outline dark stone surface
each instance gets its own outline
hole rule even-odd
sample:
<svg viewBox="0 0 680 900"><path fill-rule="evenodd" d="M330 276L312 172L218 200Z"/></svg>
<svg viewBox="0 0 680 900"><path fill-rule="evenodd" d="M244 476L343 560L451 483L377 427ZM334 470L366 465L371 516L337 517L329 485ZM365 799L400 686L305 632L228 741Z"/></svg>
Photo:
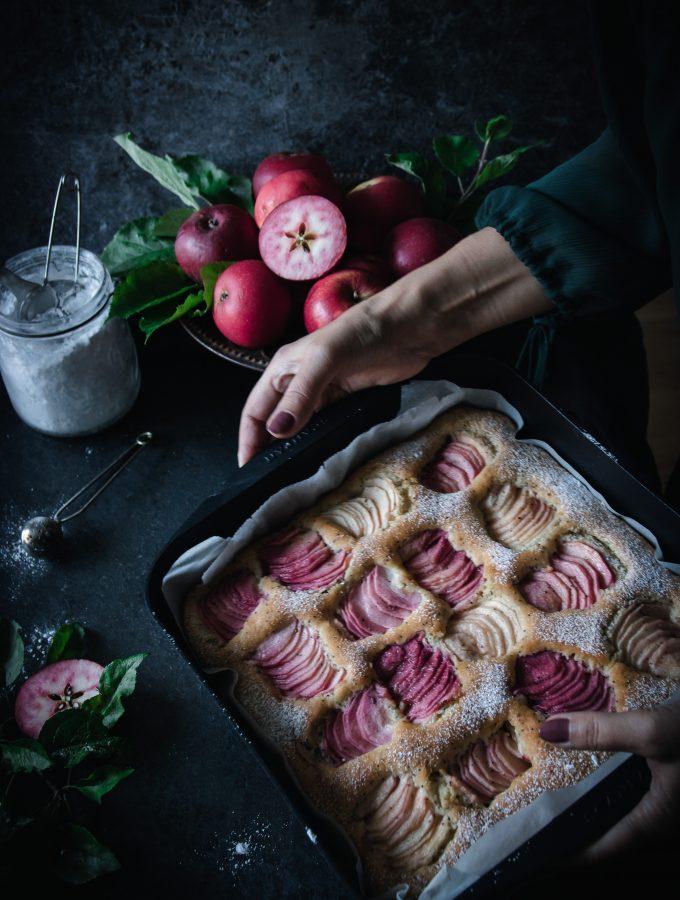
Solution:
<svg viewBox="0 0 680 900"><path fill-rule="evenodd" d="M120 896L120 891L133 890L132 896L184 897L197 890L203 899L230 896L285 898L311 896L323 880L328 898L347 895L263 771L231 729L214 699L151 615L145 600L145 581L154 557L202 499L224 486L235 467L235 436L240 406L255 376L206 353L177 330L143 350L143 391L133 411L121 423L97 437L60 441L39 435L20 423L3 395L0 428L3 438L3 497L0 527L0 615L11 615L23 625L33 668L45 652L50 631L63 620L79 620L88 627L91 656L101 661L143 650L150 654L140 671L138 694L128 703L125 730L131 739L136 774L107 798L93 830L115 850L125 865L123 871L97 883L96 897ZM153 429L156 439L88 512L68 526L66 552L59 562L35 561L25 556L17 541L22 522L35 513L53 510L81 484L107 464L139 431ZM244 855L236 851L239 843L248 849Z"/></svg>
<svg viewBox="0 0 680 900"><path fill-rule="evenodd" d="M199 152L236 171L248 171L266 153L293 145L323 151L340 171L380 171L385 150L425 148L431 134L470 127L475 118L505 111L515 118L518 141L552 137L552 147L527 157L516 177L526 181L584 145L598 132L601 120L591 71L585 9L569 2L380 3L224 2L26 2L5 5L2 29L2 140L0 253L2 258L45 241L53 192L62 170L79 171L85 188L84 245L97 251L125 219L162 210L169 200L109 139L127 128L154 151ZM120 854L124 871L97 884L96 896L242 897L341 897L347 895L268 780L228 728L216 703L145 608L144 585L152 559L201 499L223 486L234 470L236 429L240 407L255 376L201 352L178 330L156 337L143 352L143 389L134 411L119 425L96 437L59 442L34 433L19 422L3 394L0 400L2 446L0 614L11 614L23 624L34 660L39 658L51 628L67 618L82 620L91 631L93 657L103 660L142 649L149 652L127 720L137 773L106 800L95 830ZM18 526L29 516L51 509L109 460L140 430L151 428L159 438L70 531L70 551L61 563L28 562L17 545ZM68 214L58 234L69 242ZM236 843L248 845L248 854L237 854Z"/></svg>
<svg viewBox="0 0 680 900"><path fill-rule="evenodd" d="M602 120L592 70L585 3L493 0L459 3L437 0L424 4L374 0L240 2L175 0L98 0L97 4L83 0L10 0L4 5L0 55L3 165L0 174L0 193L4 202L0 247L3 257L46 240L51 203L59 174L66 169L81 173L85 193L84 240L89 249L100 249L123 220L162 211L170 196L134 166L109 138L128 129L150 150L179 154L196 151L235 171L249 173L260 158L277 149L305 147L325 153L340 172L381 172L384 152L427 148L432 135L471 128L476 118L503 112L515 118L515 139L521 143L548 137L553 146L526 156L516 176L527 181L584 146L599 132ZM59 233L70 241L68 219Z"/></svg>

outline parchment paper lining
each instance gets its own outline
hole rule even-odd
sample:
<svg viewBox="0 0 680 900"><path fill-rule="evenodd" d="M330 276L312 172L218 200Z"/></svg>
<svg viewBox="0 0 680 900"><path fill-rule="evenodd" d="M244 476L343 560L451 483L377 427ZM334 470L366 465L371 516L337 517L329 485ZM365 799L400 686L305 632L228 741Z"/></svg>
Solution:
<svg viewBox="0 0 680 900"><path fill-rule="evenodd" d="M208 582L216 578L238 552L252 541L282 525L298 512L314 504L319 497L338 486L351 471L386 448L406 439L426 426L444 411L461 403L497 411L508 416L519 430L524 423L520 412L495 391L464 388L447 381L416 381L402 388L400 412L390 421L376 425L329 458L316 473L303 481L283 488L273 495L230 537L211 537L187 551L175 561L163 579L162 592L181 630L181 603L188 590L199 581ZM609 758L591 775L574 785L555 791L548 791L530 804L505 818L491 828L451 867L443 867L421 893L421 900L451 900L506 857L625 761L629 754L619 753ZM567 462L546 443L535 439L525 439L526 443L541 447L577 479L609 510L624 520L652 544L657 560L674 574L680 574L680 564L663 560L658 540L645 526L614 511L604 498ZM407 887L402 884L383 897L406 897ZM237 703L233 695L234 678L228 678L231 701ZM249 717L251 723L270 746L274 745Z"/></svg>

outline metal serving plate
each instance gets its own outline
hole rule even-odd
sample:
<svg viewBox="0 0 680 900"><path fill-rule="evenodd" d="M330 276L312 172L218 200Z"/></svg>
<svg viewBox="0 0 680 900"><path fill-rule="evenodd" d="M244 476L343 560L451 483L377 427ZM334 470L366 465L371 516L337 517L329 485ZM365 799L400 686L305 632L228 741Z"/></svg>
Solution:
<svg viewBox="0 0 680 900"><path fill-rule="evenodd" d="M180 318L180 323L189 336L203 347L221 358L253 370L264 371L272 356L263 350L253 350L241 347L228 340L216 327L211 316L192 318Z"/></svg>
<svg viewBox="0 0 680 900"><path fill-rule="evenodd" d="M171 614L161 590L162 577L180 554L211 535L233 533L275 490L310 476L328 457L375 424L393 418L399 407L399 387L392 386L363 391L320 413L296 438L275 443L238 472L225 490L206 499L169 542L155 561L148 580L148 602L159 623L170 633L197 674L207 684L233 726L241 734L302 820L317 835L319 847L355 897L361 893L353 854L349 841L326 819L318 814L296 783L281 756L256 734L239 708L215 690L215 679L204 674ZM422 372L422 378L446 378L463 386L497 390L522 413L525 424L518 435L544 439L608 499L613 508L642 522L657 536L667 560L680 560L680 516L591 441L576 426L509 367L496 361L453 353L437 361ZM627 813L647 789L649 776L645 761L632 757L489 873L464 892L465 897L495 896L529 880L542 868L587 845Z"/></svg>

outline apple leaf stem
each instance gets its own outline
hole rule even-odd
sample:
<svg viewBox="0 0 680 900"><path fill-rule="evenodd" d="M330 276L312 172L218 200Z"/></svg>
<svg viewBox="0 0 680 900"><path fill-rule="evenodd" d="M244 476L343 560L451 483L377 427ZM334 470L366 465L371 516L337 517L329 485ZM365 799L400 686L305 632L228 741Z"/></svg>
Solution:
<svg viewBox="0 0 680 900"><path fill-rule="evenodd" d="M435 137L432 142L435 159L429 159L421 153L407 152L388 154L386 158L388 162L418 179L429 214L455 224L465 232L474 231L474 216L481 199L481 189L494 180L510 172L522 155L529 150L544 145L543 141L515 148L504 154L491 157L492 145L506 139L512 130L512 121L506 115L496 115L486 122L480 121L475 122L474 137L460 134L452 134ZM452 177L456 190L447 190L447 177Z"/></svg>
<svg viewBox="0 0 680 900"><path fill-rule="evenodd" d="M461 195L460 201L461 203L468 199L475 189L475 185L480 175L487 163L488 152L491 141L488 137L484 142L475 174L474 175Z"/></svg>
<svg viewBox="0 0 680 900"><path fill-rule="evenodd" d="M133 773L133 768L121 766L117 759L124 741L111 732L124 711L123 702L135 690L137 670L145 654L138 654L110 662L101 672L98 693L77 708L72 707L48 716L37 738L21 736L20 726L26 720L18 711L21 704L21 688L15 701L5 692L0 701L7 714L0 744L0 860L7 883L25 883L35 875L38 887L43 887L44 876L47 871L68 884L82 884L121 867L116 856L77 820L88 803L101 804L102 798ZM56 629L45 662L52 672L44 677L51 691L54 668L68 662L75 652L84 653L85 630L77 623L68 623ZM22 672L23 646L17 624L0 617L0 651L8 686ZM30 677L34 683L44 675L42 669ZM41 853L36 867L36 847ZM73 663L89 663L82 658Z"/></svg>

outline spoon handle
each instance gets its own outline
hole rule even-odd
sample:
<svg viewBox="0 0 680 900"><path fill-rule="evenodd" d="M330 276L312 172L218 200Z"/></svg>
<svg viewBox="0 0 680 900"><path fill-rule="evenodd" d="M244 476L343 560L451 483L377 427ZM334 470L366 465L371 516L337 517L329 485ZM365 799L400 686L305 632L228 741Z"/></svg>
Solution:
<svg viewBox="0 0 680 900"><path fill-rule="evenodd" d="M142 432L137 437L132 445L125 450L108 466L100 472L78 491L55 512L54 519L61 524L74 518L85 510L153 438L153 434L149 432ZM62 514L77 500L91 488L97 484L97 488L78 509L65 515Z"/></svg>
<svg viewBox="0 0 680 900"><path fill-rule="evenodd" d="M0 283L4 284L7 289L13 294L20 303L27 293L35 289L35 283L27 281L14 273L3 264L0 268Z"/></svg>

